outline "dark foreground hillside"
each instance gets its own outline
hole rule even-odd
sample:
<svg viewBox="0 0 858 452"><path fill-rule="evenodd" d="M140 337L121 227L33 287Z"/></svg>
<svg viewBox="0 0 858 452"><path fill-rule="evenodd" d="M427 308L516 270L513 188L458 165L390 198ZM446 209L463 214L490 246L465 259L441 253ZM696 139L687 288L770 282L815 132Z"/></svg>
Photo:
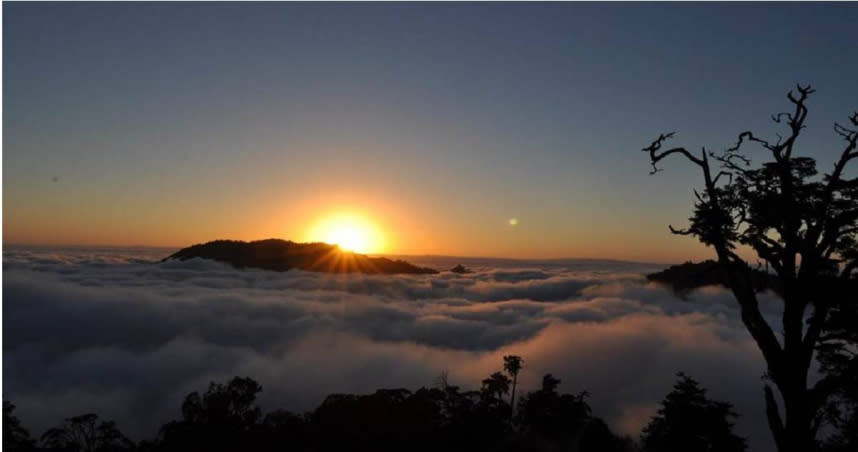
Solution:
<svg viewBox="0 0 858 452"><path fill-rule="evenodd" d="M330 273L402 274L433 274L439 272L433 269L415 266L407 262L379 257L370 257L360 254L344 251L337 246L324 243L299 243L277 239L268 239L250 242L227 240L217 240L184 248L164 259L186 260L193 258L209 259L227 263L237 268L255 268L278 271L286 271L292 269Z"/></svg>

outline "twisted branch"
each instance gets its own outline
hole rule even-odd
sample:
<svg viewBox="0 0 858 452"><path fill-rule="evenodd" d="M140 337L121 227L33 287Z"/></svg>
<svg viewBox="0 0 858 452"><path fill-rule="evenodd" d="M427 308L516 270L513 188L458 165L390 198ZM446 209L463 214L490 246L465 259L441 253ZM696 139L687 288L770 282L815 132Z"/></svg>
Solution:
<svg viewBox="0 0 858 452"><path fill-rule="evenodd" d="M657 163L666 157L673 154L679 153L698 166L703 167L705 162L700 158L696 157L683 147L678 147L667 150L660 153L658 152L661 148L664 142L674 136L676 132L671 132L666 134L660 134L659 137L648 146L642 149L643 152L649 152L651 164L653 169L649 174L654 174L662 170L657 165Z"/></svg>

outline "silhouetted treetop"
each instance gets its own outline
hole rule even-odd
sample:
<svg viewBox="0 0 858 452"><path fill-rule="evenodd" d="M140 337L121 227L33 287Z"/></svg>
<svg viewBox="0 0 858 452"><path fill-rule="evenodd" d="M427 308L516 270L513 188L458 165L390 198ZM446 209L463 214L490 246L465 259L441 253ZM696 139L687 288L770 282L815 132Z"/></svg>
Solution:
<svg viewBox="0 0 858 452"><path fill-rule="evenodd" d="M131 451L137 446L122 433L113 421L100 421L96 414L90 413L67 418L62 425L50 429L43 434L41 439L43 446L49 449L80 452L108 452Z"/></svg>
<svg viewBox="0 0 858 452"><path fill-rule="evenodd" d="M254 405L257 395L262 390L261 386L252 379L235 377L227 385L211 383L206 393L201 396L196 392L189 394L182 405L183 420L187 422L196 423L229 424L239 426L250 426L261 418L261 410Z"/></svg>
<svg viewBox="0 0 858 452"><path fill-rule="evenodd" d="M502 396L509 393L511 381L507 376L499 372L495 372L482 381L482 387L481 392L486 399L494 399L500 401L502 400Z"/></svg>
<svg viewBox="0 0 858 452"><path fill-rule="evenodd" d="M658 413L644 429L642 437L642 447L644 452L675 452L698 451L741 452L746 450L746 440L732 433L733 421L737 416L729 403L711 400L706 397L706 390L700 387L699 383L680 372L673 389L662 402Z"/></svg>
<svg viewBox="0 0 858 452"><path fill-rule="evenodd" d="M2 449L6 451L21 452L34 450L35 442L30 436L29 432L21 426L20 420L12 414L15 409L15 405L8 401L3 400L3 419L2 434L3 432Z"/></svg>
<svg viewBox="0 0 858 452"><path fill-rule="evenodd" d="M263 388L255 381L249 378L234 377L228 384L211 383L207 391L201 395L197 392L192 392L185 397L181 407L182 419L165 424L161 429L161 448L165 450L209 451L236 450L247 446L253 438L258 438L256 430L262 417L261 410L256 404L256 398Z"/></svg>
<svg viewBox="0 0 858 452"><path fill-rule="evenodd" d="M519 404L517 417L521 428L528 433L563 443L569 443L579 441L592 420L590 406L584 401L588 393L584 392L577 395L561 394L556 391L560 380L547 373L542 380L542 386L540 390L532 392L524 396Z"/></svg>

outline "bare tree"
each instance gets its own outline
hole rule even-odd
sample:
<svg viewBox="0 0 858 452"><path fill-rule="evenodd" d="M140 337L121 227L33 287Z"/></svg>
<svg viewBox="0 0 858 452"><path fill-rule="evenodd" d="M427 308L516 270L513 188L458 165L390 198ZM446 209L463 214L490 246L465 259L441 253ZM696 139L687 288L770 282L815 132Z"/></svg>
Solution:
<svg viewBox="0 0 858 452"><path fill-rule="evenodd" d="M714 248L717 260L740 307L742 321L760 349L767 365L764 395L768 421L779 451L810 451L816 449L816 435L822 420L821 408L844 381L843 374L830 374L809 386L808 375L815 351L821 347L854 348L855 344L824 334L838 305L858 302L856 287L858 260L858 178L847 178L847 166L858 157L858 112L851 115L848 126L835 123L834 130L845 142L831 171L819 177L814 159L794 154L796 143L805 125L808 112L806 101L814 91L811 86L800 86L787 94L792 111L772 115L773 122L787 126L786 134L773 140L763 138L749 131L742 132L734 145L719 153L702 149L698 154L683 147L661 149L674 132L662 134L642 151L648 154L654 173L660 171L659 162L671 156L683 157L701 170L704 183L702 192L695 191L696 200L689 227L683 229L669 228L675 234L695 236L703 243ZM739 245L747 246L776 273L775 286L783 301L782 322L779 332L765 320L760 310L757 293L763 289L751 266L736 250ZM750 145L759 146L770 159L753 168L751 157L743 151ZM858 369L858 358L852 357L847 366L851 375ZM774 389L780 393L782 405L775 398Z"/></svg>
<svg viewBox="0 0 858 452"><path fill-rule="evenodd" d="M99 423L99 417L95 414L89 413L65 419L63 425L47 430L42 437L42 442L44 446L51 449L72 450L83 452L99 452L133 450L134 444L121 433L113 421L103 421Z"/></svg>

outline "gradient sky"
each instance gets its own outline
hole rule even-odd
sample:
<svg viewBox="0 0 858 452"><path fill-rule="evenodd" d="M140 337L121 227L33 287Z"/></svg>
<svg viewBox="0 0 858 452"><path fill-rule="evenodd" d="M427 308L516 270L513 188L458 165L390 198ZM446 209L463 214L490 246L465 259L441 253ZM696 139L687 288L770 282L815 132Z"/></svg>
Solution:
<svg viewBox="0 0 858 452"><path fill-rule="evenodd" d="M666 224L682 225L688 216L698 175L681 162L667 163L664 172L650 177L646 156L638 150L663 131L678 130L676 144L722 148L744 129L775 133L768 116L787 107L785 93L797 82L810 82L817 88L801 152L818 158L827 169L840 146L830 127L858 108L858 48L855 37L858 4L622 4L467 4L3 3L3 243L182 246L213 239L303 238L313 223L334 212L357 212L370 218L384 231L387 253L519 257L596 257L675 262L711 254L692 239L670 236Z"/></svg>

